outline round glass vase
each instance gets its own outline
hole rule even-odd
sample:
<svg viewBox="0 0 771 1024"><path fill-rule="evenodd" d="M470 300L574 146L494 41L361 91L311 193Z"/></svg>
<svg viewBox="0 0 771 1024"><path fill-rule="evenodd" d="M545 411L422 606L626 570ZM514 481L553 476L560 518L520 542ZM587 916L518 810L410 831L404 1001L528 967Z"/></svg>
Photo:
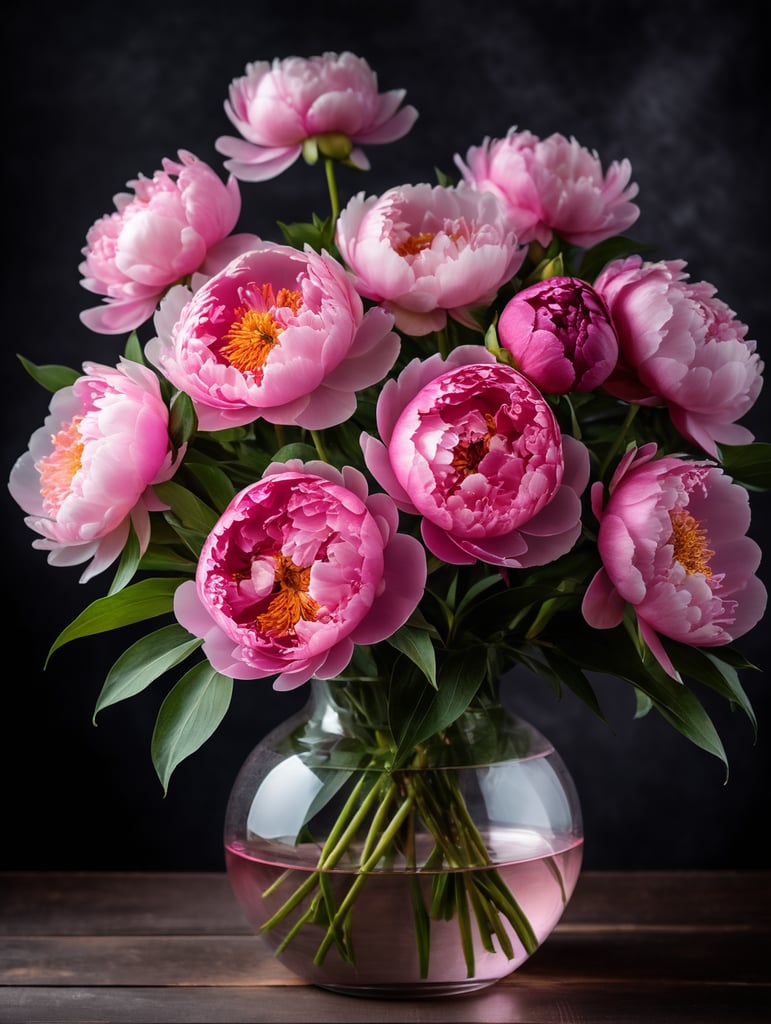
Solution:
<svg viewBox="0 0 771 1024"><path fill-rule="evenodd" d="M313 681L308 705L260 741L243 765L230 793L225 822L225 861L232 890L248 922L289 970L309 983L342 993L361 996L407 998L463 993L489 986L519 968L555 928L572 894L580 871L583 843L581 813L575 786L560 756L545 737L497 703L467 711L448 730L423 742L394 765L394 752L373 714L366 682Z"/></svg>

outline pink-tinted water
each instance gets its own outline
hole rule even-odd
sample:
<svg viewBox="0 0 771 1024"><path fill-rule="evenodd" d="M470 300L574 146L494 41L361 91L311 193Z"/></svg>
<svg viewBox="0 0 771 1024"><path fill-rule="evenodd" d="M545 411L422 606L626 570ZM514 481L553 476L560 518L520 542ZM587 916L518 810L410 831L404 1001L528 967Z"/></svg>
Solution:
<svg viewBox="0 0 771 1024"><path fill-rule="evenodd" d="M366 995L433 995L480 988L493 983L519 967L529 957L508 921L504 923L514 948L514 958L509 960L496 944L496 952L485 951L472 920L475 955L474 977L468 977L456 919L431 921L429 974L421 980L412 922L410 872L370 873L360 892L353 910L352 926L355 966L343 962L333 944L320 967L312 961L326 930L316 925L304 925L278 957L289 970L315 984L344 991L366 990ZM583 840L575 835L543 835L534 831L509 829L490 838L499 856L503 849L508 856L495 868L526 915L540 943L544 941L559 920L574 889L581 867ZM226 862L232 889L249 923L257 932L313 871L309 868L268 862L246 844L235 843L226 847ZM309 895L279 923L261 934L274 951L309 904ZM357 876L353 871L326 872L338 902ZM431 873L417 871L427 906L431 901ZM262 895L282 875L287 876L269 896Z"/></svg>

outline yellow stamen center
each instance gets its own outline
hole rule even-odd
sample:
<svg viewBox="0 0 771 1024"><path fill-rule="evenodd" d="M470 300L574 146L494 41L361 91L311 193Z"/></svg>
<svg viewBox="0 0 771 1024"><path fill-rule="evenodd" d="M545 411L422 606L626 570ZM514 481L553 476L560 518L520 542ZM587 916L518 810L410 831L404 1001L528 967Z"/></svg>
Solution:
<svg viewBox="0 0 771 1024"><path fill-rule="evenodd" d="M716 553L707 546L708 540L707 533L691 515L683 510L676 510L669 513L672 526L672 532L669 542L673 545L675 558L683 567L687 574L700 573L707 577L712 576L712 571L709 565L709 559Z"/></svg>
<svg viewBox="0 0 771 1024"><path fill-rule="evenodd" d="M295 315L303 303L301 292L282 288L275 296L271 283L262 284L263 309L240 307L234 310L233 322L222 338L223 344L219 351L219 355L241 372L259 375L272 348L280 343L279 338L285 327L275 317L276 309L289 307Z"/></svg>
<svg viewBox="0 0 771 1024"><path fill-rule="evenodd" d="M83 416L76 416L56 434L52 436L53 450L35 464L40 476L40 491L46 512L54 517L63 502L70 493L73 478L80 469L84 445L79 429Z"/></svg>
<svg viewBox="0 0 771 1024"><path fill-rule="evenodd" d="M272 595L266 612L256 618L256 627L261 632L280 636L284 636L293 631L298 621L315 621L319 606L309 593L311 567L299 567L288 557L279 552L275 556L276 570Z"/></svg>

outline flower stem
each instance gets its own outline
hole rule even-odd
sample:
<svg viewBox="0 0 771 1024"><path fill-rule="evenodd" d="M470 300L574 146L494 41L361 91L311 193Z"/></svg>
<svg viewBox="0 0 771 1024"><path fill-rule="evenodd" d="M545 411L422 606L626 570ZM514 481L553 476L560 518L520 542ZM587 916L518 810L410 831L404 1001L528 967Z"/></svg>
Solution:
<svg viewBox="0 0 771 1024"><path fill-rule="evenodd" d="M623 424L616 436L600 468L599 479L604 479L605 474L611 462L615 457L625 442L628 429L631 425L640 407L640 405L630 404Z"/></svg>
<svg viewBox="0 0 771 1024"><path fill-rule="evenodd" d="M335 161L330 158L325 158L324 161L327 184L330 198L331 211L331 215L333 222L337 220L340 210L338 192L335 173Z"/></svg>
<svg viewBox="0 0 771 1024"><path fill-rule="evenodd" d="M317 430L311 430L310 433L315 447L320 459L328 464L330 461L325 448L321 432Z"/></svg>

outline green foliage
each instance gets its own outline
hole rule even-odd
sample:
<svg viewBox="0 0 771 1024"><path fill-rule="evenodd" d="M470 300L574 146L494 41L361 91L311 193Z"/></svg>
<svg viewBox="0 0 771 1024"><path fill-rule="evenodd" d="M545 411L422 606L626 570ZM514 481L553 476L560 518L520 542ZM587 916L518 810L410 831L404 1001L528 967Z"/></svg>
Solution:
<svg viewBox="0 0 771 1024"><path fill-rule="evenodd" d="M81 372L66 366L53 364L41 365L36 365L22 356L17 354L19 360L24 368L35 381L48 391L55 392L64 387L71 386L81 376Z"/></svg>
<svg viewBox="0 0 771 1024"><path fill-rule="evenodd" d="M192 636L178 624L173 623L143 637L130 646L116 661L109 672L96 703L94 717L104 708L142 692L148 686L186 658L202 645L202 640Z"/></svg>
<svg viewBox="0 0 771 1024"><path fill-rule="evenodd" d="M165 794L174 770L184 759L196 751L211 736L227 712L232 694L233 680L218 673L206 662L202 662L187 672L167 695L160 708L151 742L151 756Z"/></svg>
<svg viewBox="0 0 771 1024"><path fill-rule="evenodd" d="M73 640L101 633L151 619L171 612L173 607L173 597L180 579L148 578L93 602L85 609L60 633L49 650L47 662L55 651Z"/></svg>

